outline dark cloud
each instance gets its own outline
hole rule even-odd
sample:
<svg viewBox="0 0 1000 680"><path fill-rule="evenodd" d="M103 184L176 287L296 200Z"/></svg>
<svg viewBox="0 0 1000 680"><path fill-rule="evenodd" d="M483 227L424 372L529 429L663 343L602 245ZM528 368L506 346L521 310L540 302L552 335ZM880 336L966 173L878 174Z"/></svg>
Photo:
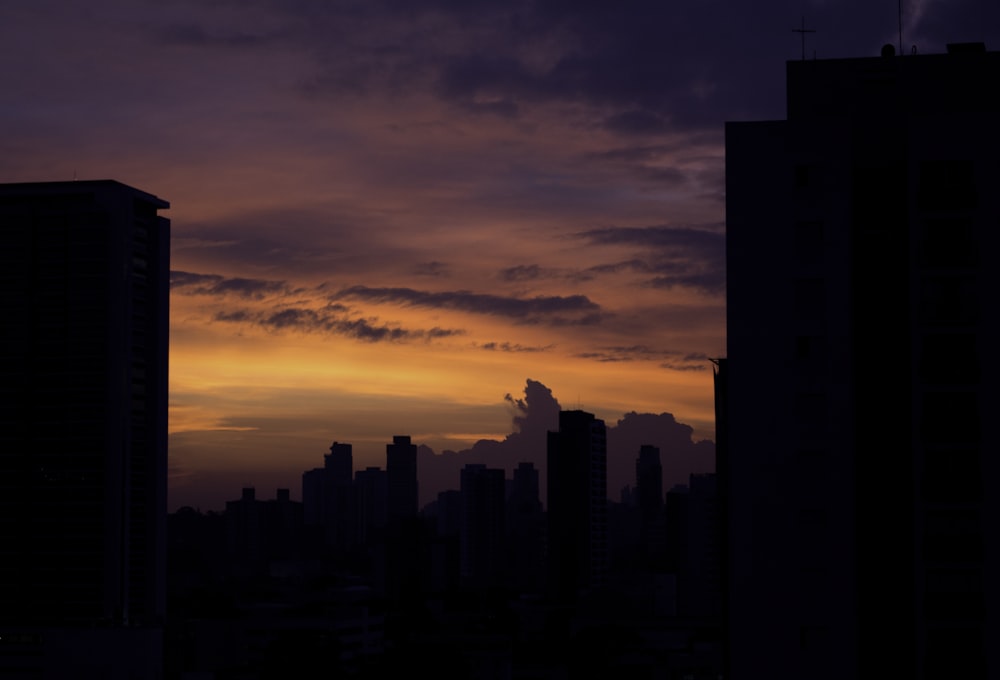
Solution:
<svg viewBox="0 0 1000 680"><path fill-rule="evenodd" d="M236 277L230 278L212 274L202 274L180 271L170 271L170 285L172 290L185 295L204 295L223 296L232 295L245 298L262 299L268 295L280 294L290 292L284 281L274 281Z"/></svg>
<svg viewBox="0 0 1000 680"><path fill-rule="evenodd" d="M416 264L412 269L412 273L419 276L438 277L448 277L450 273L450 267L445 263L437 261L431 261Z"/></svg>
<svg viewBox="0 0 1000 680"><path fill-rule="evenodd" d="M725 279L724 272L709 272L711 273L674 276L662 276L653 278L646 282L649 287L669 290L678 287L695 289L710 295L720 295L725 293Z"/></svg>
<svg viewBox="0 0 1000 680"><path fill-rule="evenodd" d="M667 132L711 132L719 139L723 121L775 119L784 115L784 63L802 55L800 36L793 32L804 13L812 33L807 36L805 54L822 59L878 55L882 43L897 41L896 3L875 7L863 0L812 3L804 10L801 0L780 0L774 3L662 2L655 0L586 1L582 0L512 0L508 2L465 2L379 3L373 0L362 10L330 7L327 19L319 25L331 46L323 51L327 73L318 87L358 92L390 86L433 92L441 99L469 112L527 118L536 102L589 106L591 122L626 137L655 137ZM921 52L942 52L946 42L998 38L998 5L980 0L950 0L946 2L905 3L906 45L919 42ZM366 37L371 45L360 44L349 31L371 26L383 29ZM330 31L345 40L331 40Z"/></svg>
<svg viewBox="0 0 1000 680"><path fill-rule="evenodd" d="M642 166L637 171L638 176L647 183L655 184L659 189L670 188L677 188L689 183L690 179L687 173L679 168L671 167L664 167Z"/></svg>
<svg viewBox="0 0 1000 680"><path fill-rule="evenodd" d="M645 281L643 285L659 288L685 287L712 295L722 295L725 291L725 237L723 231L711 231L700 229L656 226L654 227L626 228L609 227L580 233L576 235L594 244L634 246L644 254L645 258L635 261L630 261L624 265L637 270L659 275Z"/></svg>
<svg viewBox="0 0 1000 680"><path fill-rule="evenodd" d="M247 310L236 310L231 312L217 312L214 318L218 321L238 323L252 322L255 318L254 314Z"/></svg>
<svg viewBox="0 0 1000 680"><path fill-rule="evenodd" d="M175 253L187 262L194 261L200 263L202 268L215 267L227 271L254 270L259 271L292 270L301 275L329 276L332 271L343 273L369 270L373 267L400 260L405 253L382 239L386 225L369 211L362 211L353 206L340 205L333 208L316 209L291 206L279 209L239 210L225 217L203 222L192 220L175 225L173 236Z"/></svg>
<svg viewBox="0 0 1000 680"><path fill-rule="evenodd" d="M219 48L234 48L245 49L258 48L274 40L274 36L237 31L228 28L218 29L213 29L191 22L169 24L155 27L152 31L155 39L167 46L185 46Z"/></svg>
<svg viewBox="0 0 1000 680"><path fill-rule="evenodd" d="M486 342L478 346L483 350L516 353L527 353L548 351L554 347L554 345L540 346L526 346L515 343L503 342Z"/></svg>
<svg viewBox="0 0 1000 680"><path fill-rule="evenodd" d="M429 329L407 329L385 323L380 324L377 319L351 318L341 314L345 307L337 305L329 305L319 310L301 307L288 307L274 310L254 311L243 309L230 312L217 312L214 317L216 321L234 323L251 324L273 331L291 331L328 333L348 337L367 342L389 342L428 341L463 335L464 331L456 329L447 329L436 327Z"/></svg>
<svg viewBox="0 0 1000 680"><path fill-rule="evenodd" d="M632 109L620 112L606 118L603 124L606 129L625 135L639 135L648 136L666 133L670 131L669 121L662 115L649 111Z"/></svg>
<svg viewBox="0 0 1000 680"><path fill-rule="evenodd" d="M600 323L604 316L601 312L600 306L582 295L565 296L539 296L532 298L505 297L461 291L435 292L420 291L408 288L369 288L362 285L344 289L332 296L332 300L353 299L415 307L446 309L511 318L523 323L543 323L551 325L588 325Z"/></svg>
<svg viewBox="0 0 1000 680"><path fill-rule="evenodd" d="M535 280L543 277L544 273L542 268L536 264L530 265L519 265L503 269L498 273L501 279L507 281L518 281Z"/></svg>
<svg viewBox="0 0 1000 680"><path fill-rule="evenodd" d="M685 364L673 362L664 362L660 366L665 369L677 371L705 371L708 367L707 365L693 364Z"/></svg>
<svg viewBox="0 0 1000 680"><path fill-rule="evenodd" d="M596 274L614 274L628 271L644 273L652 271L651 265L647 262L637 259L605 264L590 267L579 274L580 277L591 278Z"/></svg>
<svg viewBox="0 0 1000 680"><path fill-rule="evenodd" d="M697 363L702 362L707 362L707 357L700 354L689 354L682 356L680 352L671 350L660 350L643 345L632 345L630 346L613 346L601 347L589 352L574 354L575 357L606 363L638 361L657 361L661 367L676 370L701 370Z"/></svg>
<svg viewBox="0 0 1000 680"><path fill-rule="evenodd" d="M196 285L213 285L223 279L222 275L205 274L201 274L175 270L171 270L169 275L170 279L170 287L175 288Z"/></svg>
<svg viewBox="0 0 1000 680"><path fill-rule="evenodd" d="M626 356L609 354L601 352L587 352L574 355L575 357L597 361L603 363L614 363L631 361L633 358Z"/></svg>
<svg viewBox="0 0 1000 680"><path fill-rule="evenodd" d="M725 237L723 232L681 227L654 226L633 228L613 227L597 229L579 233L578 235L596 244L612 245L617 244L634 245L642 247L650 247L695 255L705 259L717 257L724 252Z"/></svg>
<svg viewBox="0 0 1000 680"><path fill-rule="evenodd" d="M693 274L689 276L659 276L646 282L651 288L661 288L667 290L678 287L695 289L710 295L721 295L726 292L726 279L715 274Z"/></svg>
<svg viewBox="0 0 1000 680"><path fill-rule="evenodd" d="M259 317L257 322L264 326L280 329L291 328L315 328L320 324L321 318L319 314L313 310L305 309L290 308Z"/></svg>
<svg viewBox="0 0 1000 680"><path fill-rule="evenodd" d="M719 145L721 131L708 131L701 133L688 133L679 141L652 144L646 143L612 148L599 151L588 152L582 157L585 162L602 162L636 164L643 164L672 157L680 153L688 152L692 148L709 145Z"/></svg>

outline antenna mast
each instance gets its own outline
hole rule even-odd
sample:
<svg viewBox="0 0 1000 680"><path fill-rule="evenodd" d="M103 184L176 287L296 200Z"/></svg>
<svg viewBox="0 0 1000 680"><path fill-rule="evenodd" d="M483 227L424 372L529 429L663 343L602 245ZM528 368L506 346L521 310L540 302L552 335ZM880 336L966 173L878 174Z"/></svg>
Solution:
<svg viewBox="0 0 1000 680"><path fill-rule="evenodd" d="M805 61L805 41L806 33L813 33L817 32L813 29L805 29L805 23L804 16L802 16L801 22L801 28L796 29L792 29L792 32L796 32L800 34L801 38L802 50L802 61Z"/></svg>

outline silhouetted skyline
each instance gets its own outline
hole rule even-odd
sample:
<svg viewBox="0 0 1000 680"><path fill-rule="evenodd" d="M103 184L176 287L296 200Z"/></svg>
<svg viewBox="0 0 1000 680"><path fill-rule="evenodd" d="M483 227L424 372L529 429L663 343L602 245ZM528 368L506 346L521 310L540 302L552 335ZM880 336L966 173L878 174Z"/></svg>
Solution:
<svg viewBox="0 0 1000 680"><path fill-rule="evenodd" d="M499 2L356 2L138 3L102 0L69 6L60 0L40 0L6 7L0 29L0 85L7 94L0 157L0 182L112 178L170 198L174 225L170 437L171 491L237 488L314 465L313 456L334 438L352 442L358 468L377 463L387 436L403 431L440 454L513 433L504 394L518 395L528 377L549 386L567 408L585 408L612 425L624 413L670 413L693 428L696 441L714 437L709 358L724 353L723 256L723 121L780 118L784 110L784 60L800 58L803 16L807 59L877 55L883 43L897 43L897 4L860 1L709 5L628 0L619 3ZM996 2L904 2L904 42L921 53L942 52L947 42L978 40L1000 46Z"/></svg>

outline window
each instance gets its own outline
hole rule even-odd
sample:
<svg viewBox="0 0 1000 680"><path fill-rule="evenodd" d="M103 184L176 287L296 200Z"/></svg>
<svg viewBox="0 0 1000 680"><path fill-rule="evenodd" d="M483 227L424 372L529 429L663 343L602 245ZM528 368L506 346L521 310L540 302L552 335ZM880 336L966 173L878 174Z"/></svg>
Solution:
<svg viewBox="0 0 1000 680"><path fill-rule="evenodd" d="M826 296L825 281L820 278L802 278L794 281L794 313L796 320L819 321L825 318L826 312Z"/></svg>
<svg viewBox="0 0 1000 680"><path fill-rule="evenodd" d="M956 447L926 447L923 453L921 486L923 500L932 503L977 503L982 500L983 488L980 454L978 447Z"/></svg>
<svg viewBox="0 0 1000 680"><path fill-rule="evenodd" d="M920 248L921 264L927 267L965 267L974 265L978 261L972 221L968 219L929 219L923 221Z"/></svg>
<svg viewBox="0 0 1000 680"><path fill-rule="evenodd" d="M827 433L828 407L826 393L798 393L795 399L795 415L800 434L807 437L822 437Z"/></svg>
<svg viewBox="0 0 1000 680"><path fill-rule="evenodd" d="M816 264L822 262L824 253L824 226L822 221L816 220L798 221L795 226L795 248L796 256L801 263L808 264Z"/></svg>
<svg viewBox="0 0 1000 680"><path fill-rule="evenodd" d="M978 320L979 303L975 276L929 276L923 278L921 283L920 311L922 320L929 324L972 324Z"/></svg>
<svg viewBox="0 0 1000 680"><path fill-rule="evenodd" d="M977 392L967 391L943 391L924 393L921 417L921 433L926 442L933 444L969 444L978 443L981 437L980 428L979 400Z"/></svg>
<svg viewBox="0 0 1000 680"><path fill-rule="evenodd" d="M974 167L971 160L935 160L921 163L918 190L918 204L921 209L930 211L969 210L975 208L977 199L974 177Z"/></svg>

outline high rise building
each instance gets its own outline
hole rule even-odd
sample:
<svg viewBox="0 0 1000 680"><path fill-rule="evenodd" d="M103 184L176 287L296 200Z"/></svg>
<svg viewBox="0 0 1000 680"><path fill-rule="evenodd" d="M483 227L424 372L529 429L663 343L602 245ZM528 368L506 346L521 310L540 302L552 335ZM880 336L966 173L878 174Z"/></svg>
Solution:
<svg viewBox="0 0 1000 680"><path fill-rule="evenodd" d="M666 547L664 508L663 475L659 448L651 445L642 445L635 463L636 475L636 486L634 497L639 516L639 550L644 563L651 568L661 567L666 554Z"/></svg>
<svg viewBox="0 0 1000 680"><path fill-rule="evenodd" d="M357 523L358 541L362 544L368 543L384 529L387 523L387 475L385 470L375 466L370 466L356 472L354 486L356 493Z"/></svg>
<svg viewBox="0 0 1000 680"><path fill-rule="evenodd" d="M318 529L324 543L339 550L351 548L356 543L358 535L357 495L353 482L353 446L347 443L333 442L329 453L324 455L324 467L305 471L302 477L303 508L305 525Z"/></svg>
<svg viewBox="0 0 1000 680"><path fill-rule="evenodd" d="M418 512L417 448L409 436L393 436L393 444L386 444L386 464L388 507L387 511L389 521L415 518Z"/></svg>
<svg viewBox="0 0 1000 680"><path fill-rule="evenodd" d="M0 632L5 643L0 650L0 676L33 657L44 675L72 668L75 676L118 677L128 673L157 677L165 602L166 445L168 356L169 221L157 213L170 206L165 200L114 181L0 184L0 305L5 321L0 343L0 493Z"/></svg>
<svg viewBox="0 0 1000 680"><path fill-rule="evenodd" d="M482 464L466 464L460 472L461 510L459 545L460 549L460 577L463 585L470 588L495 588L503 585L507 570L507 562L505 548L505 470L488 468Z"/></svg>
<svg viewBox="0 0 1000 680"><path fill-rule="evenodd" d="M564 602L576 600L580 594L603 585L608 566L606 465L607 441L605 423L591 414L580 410L560 411L558 432L548 432L547 454L548 546L547 555L550 594L556 599Z"/></svg>
<svg viewBox="0 0 1000 680"><path fill-rule="evenodd" d="M728 656L731 678L866 678L886 674L915 678L1000 677L1000 650L987 641L1000 639L1000 532L1000 468L996 430L986 425L1000 405L995 306L1000 290L1000 268L991 260L1000 240L1000 105L993 92L1000 77L1000 55L979 44L958 44L939 54L897 56L889 45L880 57L789 62L787 121L727 123L727 357L720 370L725 445L719 480L726 520Z"/></svg>
<svg viewBox="0 0 1000 680"><path fill-rule="evenodd" d="M508 490L506 509L507 514L506 527L510 568L510 586L523 593L541 593L544 586L545 575L542 567L546 529L545 518L540 497L539 472L531 462L521 461L513 471Z"/></svg>
<svg viewBox="0 0 1000 680"><path fill-rule="evenodd" d="M662 468L659 448L651 445L642 445L635 464L636 470L636 496L644 533L661 519L664 502Z"/></svg>

